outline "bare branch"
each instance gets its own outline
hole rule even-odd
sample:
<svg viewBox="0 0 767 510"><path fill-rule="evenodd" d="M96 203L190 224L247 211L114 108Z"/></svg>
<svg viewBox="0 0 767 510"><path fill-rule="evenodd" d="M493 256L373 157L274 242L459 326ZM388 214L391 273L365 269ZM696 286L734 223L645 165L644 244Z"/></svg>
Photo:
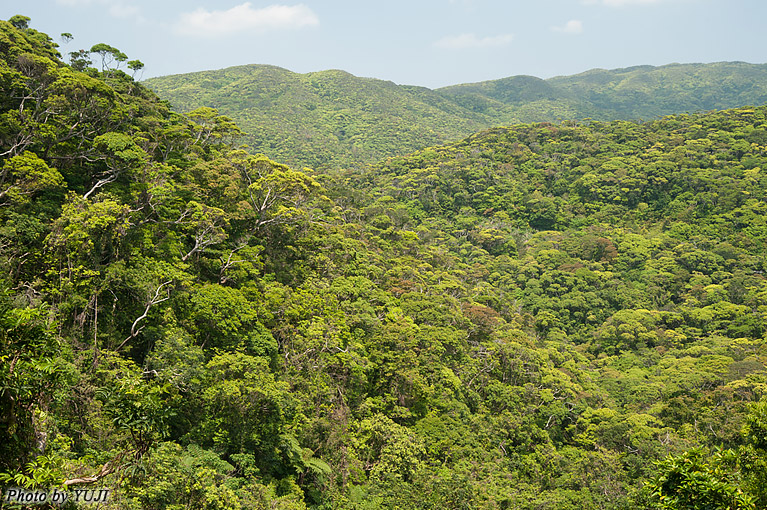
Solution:
<svg viewBox="0 0 767 510"><path fill-rule="evenodd" d="M236 265L241 263L248 262L252 262L254 259L248 259L232 260L233 256L239 251L247 247L248 246L247 242L243 242L231 251L225 263L222 258L219 259L222 264L219 275L219 283L222 284L226 283L229 279L225 274L227 270Z"/></svg>
<svg viewBox="0 0 767 510"><path fill-rule="evenodd" d="M118 470L121 466L118 465L127 452L123 451L110 461L109 461L102 466L98 473L90 476L70 479L64 481L63 485L67 487L74 485L90 484L94 483Z"/></svg>
<svg viewBox="0 0 767 510"><path fill-rule="evenodd" d="M105 185L115 181L119 175L116 173L112 173L107 176L101 179L86 193L83 196L84 199L86 199L94 192Z"/></svg>
<svg viewBox="0 0 767 510"><path fill-rule="evenodd" d="M162 283L155 291L154 296L150 296L142 315L135 319L132 325L130 335L114 350L118 351L129 341L137 336L143 330L143 326L138 328L138 323L145 319L152 307L170 298L170 289L167 289L164 297L159 297L164 286L172 284L172 280L169 280Z"/></svg>

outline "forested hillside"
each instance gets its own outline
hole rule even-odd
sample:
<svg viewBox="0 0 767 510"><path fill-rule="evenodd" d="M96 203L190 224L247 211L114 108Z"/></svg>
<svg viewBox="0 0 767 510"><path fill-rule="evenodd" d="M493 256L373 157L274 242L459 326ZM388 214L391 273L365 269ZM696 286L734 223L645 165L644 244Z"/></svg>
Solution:
<svg viewBox="0 0 767 510"><path fill-rule="evenodd" d="M45 490L112 489L102 508L351 509L398 508L512 509L767 508L767 277L767 107L745 107L713 113L676 115L643 124L625 121L536 123L493 129L361 169L298 170L242 149L239 127L207 106L180 115L121 69L129 57L106 44L77 55L75 67L63 63L51 39L19 16L0 22L0 284L0 486Z"/></svg>
<svg viewBox="0 0 767 510"><path fill-rule="evenodd" d="M325 169L364 164L380 160L392 155L401 155L424 147L457 139L491 125L484 115L472 113L436 92L420 87L405 87L381 80L357 77L339 70L299 74L275 66L250 65L218 70L155 78L146 81L146 85L171 102L178 111L187 112L201 106L213 107L234 119L247 135L243 139L256 151L298 167L307 166L318 169Z"/></svg>
<svg viewBox="0 0 767 510"><path fill-rule="evenodd" d="M613 70L595 69L577 75L556 77L547 80L526 76L518 76L497 80L446 87L436 91L477 113L488 113L500 124L549 121L566 119L625 120L651 120L663 115L726 109L749 104L767 104L767 65L738 62L720 62L711 64L671 64L663 66L640 66Z"/></svg>
<svg viewBox="0 0 767 510"><path fill-rule="evenodd" d="M577 75L544 80L529 76L516 76L503 79L431 90L420 87L401 86L379 80L356 77L341 71L326 71L301 75L277 67L253 65L148 79L145 84L171 103L177 111L186 112L201 106L213 107L234 119L247 135L243 138L253 150L294 166L321 169L360 166L429 146L457 140L485 128L529 122L593 119L598 120L651 120L666 114L699 112L767 103L767 65L737 63L675 64L659 67L645 66L613 70L593 70Z"/></svg>

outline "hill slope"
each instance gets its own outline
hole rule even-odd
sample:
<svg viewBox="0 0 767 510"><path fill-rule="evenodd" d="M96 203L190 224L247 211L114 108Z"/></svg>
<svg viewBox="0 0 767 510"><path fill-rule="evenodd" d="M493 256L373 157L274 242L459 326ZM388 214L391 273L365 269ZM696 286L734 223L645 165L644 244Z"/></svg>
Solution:
<svg viewBox="0 0 767 510"><path fill-rule="evenodd" d="M294 165L321 168L360 165L463 137L481 129L499 125L569 119L650 119L667 114L759 105L767 103L767 65L739 63L675 64L659 67L646 66L613 70L593 70L577 75L544 80L529 76L517 76L479 83L459 85L433 90L354 76L339 70L298 74L277 67L254 65L149 79L145 83L182 112L201 106L214 107L235 120L248 135L246 139L253 150Z"/></svg>
<svg viewBox="0 0 767 510"><path fill-rule="evenodd" d="M213 107L236 120L247 134L247 140L254 150L293 164L322 168L343 166L355 162L372 162L394 154L401 154L463 136L487 125L485 116L469 113L449 99L426 88L398 86L391 82L357 77L337 70L300 74L271 66L250 65L219 70L156 78L145 81L148 86L173 103L180 111L188 111L200 106Z"/></svg>
<svg viewBox="0 0 767 510"><path fill-rule="evenodd" d="M0 25L0 257L0 485L29 489L110 487L107 509L248 508L296 509L453 508L502 509L767 508L767 133L767 106L669 117L650 122L543 123L497 128L358 170L310 174L240 150L236 126L207 107L180 116L125 72L85 68L81 72L61 62L50 38L17 19Z"/></svg>

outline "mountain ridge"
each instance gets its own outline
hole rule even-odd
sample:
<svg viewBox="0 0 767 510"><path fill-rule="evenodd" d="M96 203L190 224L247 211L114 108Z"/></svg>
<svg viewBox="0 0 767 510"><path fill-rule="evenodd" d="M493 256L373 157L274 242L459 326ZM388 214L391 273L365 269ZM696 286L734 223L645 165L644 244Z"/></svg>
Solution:
<svg viewBox="0 0 767 510"><path fill-rule="evenodd" d="M594 69L575 75L545 79L524 75L431 89L412 85L401 85L377 78L359 77L340 69L300 73L272 65L251 64L214 70L152 78L142 82L173 104L178 111L187 112L201 106L214 107L237 122L247 134L245 140L253 150L294 166L327 169L335 167L359 167L393 156L406 154L425 147L453 141L494 126L535 122L590 119L601 120L647 120L669 114L757 105L767 103L767 64L720 62L709 64L669 64L662 66L636 66L611 70Z"/></svg>

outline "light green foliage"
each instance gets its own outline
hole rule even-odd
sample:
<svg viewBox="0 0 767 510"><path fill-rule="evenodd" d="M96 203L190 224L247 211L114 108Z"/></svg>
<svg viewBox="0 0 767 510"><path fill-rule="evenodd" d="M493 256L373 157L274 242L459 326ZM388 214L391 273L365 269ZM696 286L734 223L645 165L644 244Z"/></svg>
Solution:
<svg viewBox="0 0 767 510"><path fill-rule="evenodd" d="M206 285L193 290L190 294L190 309L185 315L193 321L200 344L209 347L231 347L242 341L254 330L257 317L253 307L239 290L218 285Z"/></svg>
<svg viewBox="0 0 767 510"><path fill-rule="evenodd" d="M66 291L69 287L76 288L84 286L88 279L98 275L105 263L117 260L120 256L120 249L129 229L128 206L112 198L102 197L99 201L90 202L72 194L62 208L61 215L52 226L52 230L46 241L54 261L66 261L66 266L58 274L58 292Z"/></svg>
<svg viewBox="0 0 767 510"><path fill-rule="evenodd" d="M712 64L675 64L659 67L644 66L612 70L594 70L576 75L543 80L525 75L478 83L458 85L433 90L354 76L338 70L299 74L273 66L252 65L147 79L147 85L184 112L214 104L242 127L253 150L297 167L307 166L319 169L358 167L422 148L457 139L493 126L567 119L640 119L647 120L674 113L705 111L762 103L765 96L764 78L767 68L763 65L727 62ZM616 203L635 203L639 192L650 182L655 192L662 194L668 169L662 163L652 181L641 181L630 162L617 155L613 160L630 171L616 180L598 170L590 176L591 185L581 191L598 196L603 193ZM540 221L549 221L543 201Z"/></svg>
<svg viewBox="0 0 767 510"><path fill-rule="evenodd" d="M29 27L29 22L31 18L21 15L15 15L8 20L14 27L20 30L27 30Z"/></svg>
<svg viewBox="0 0 767 510"><path fill-rule="evenodd" d="M44 161L31 152L24 152L5 161L0 174L0 201L10 200L18 202L30 200L35 194L51 188L61 187L64 183L63 177L57 170L49 168Z"/></svg>
<svg viewBox="0 0 767 510"><path fill-rule="evenodd" d="M421 458L425 452L420 439L411 431L395 423L384 415L376 414L370 418L361 421L359 425L357 455L368 468L370 477L374 480L391 479L406 481L412 480L421 467Z"/></svg>
<svg viewBox="0 0 767 510"><path fill-rule="evenodd" d="M140 147L134 142L130 136L124 134L112 132L97 136L94 140L94 147L98 150L103 151L110 167L126 166L127 167L136 165L141 163L146 160L146 155Z"/></svg>
<svg viewBox="0 0 767 510"><path fill-rule="evenodd" d="M670 457L659 464L660 475L651 483L652 496L655 503L654 508L667 509L729 508L734 509L755 509L754 500L733 484L721 454L714 457L710 462L705 461L701 451L689 451L677 457Z"/></svg>
<svg viewBox="0 0 767 510"><path fill-rule="evenodd" d="M610 354L615 354L621 351L643 349L654 346L658 341L658 335L655 329L657 322L655 315L649 310L620 310L608 319L595 333L597 343L600 350L606 351Z"/></svg>
<svg viewBox="0 0 767 510"><path fill-rule="evenodd" d="M340 71L326 71L301 75L271 66L241 66L220 72L206 72L195 75L180 75L181 83L165 78L154 78L146 82L165 97L171 97L171 90L184 92L171 100L182 111L190 111L202 106L216 104L223 113L236 120L246 133L252 150L296 167L329 168L353 165L375 161L393 153L400 154L414 150L426 144L433 144L456 138L484 126L475 114L470 113L432 91L423 88L398 86L390 82L358 78Z"/></svg>
<svg viewBox="0 0 767 510"><path fill-rule="evenodd" d="M261 157L252 163L258 176L248 187L248 191L254 210L257 215L259 225L266 224L276 221L289 221L302 211L298 207L306 198L319 189L319 185L315 180L303 173L292 170L282 165L276 165Z"/></svg>

